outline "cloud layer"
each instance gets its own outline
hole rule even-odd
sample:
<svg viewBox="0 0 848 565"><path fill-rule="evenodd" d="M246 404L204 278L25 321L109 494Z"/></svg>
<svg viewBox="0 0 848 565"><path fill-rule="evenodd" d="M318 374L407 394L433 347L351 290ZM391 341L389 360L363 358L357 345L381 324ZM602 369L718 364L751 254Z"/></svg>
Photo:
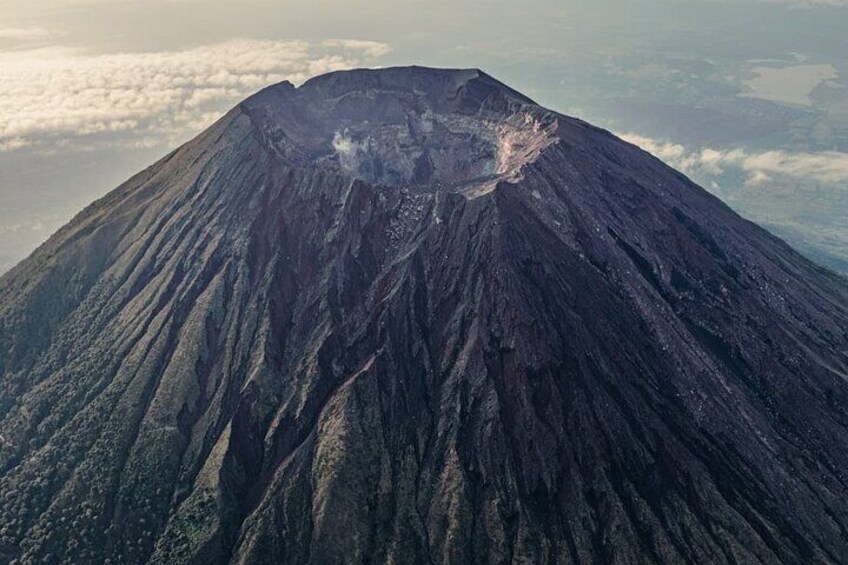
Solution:
<svg viewBox="0 0 848 565"><path fill-rule="evenodd" d="M624 140L639 146L685 173L717 176L734 169L743 172L746 178L746 185L760 185L775 178L811 181L826 184L838 184L848 182L848 153L830 151L813 153L805 152L789 152L778 150L759 152L751 152L740 149L723 149L705 148L694 151L674 142L660 141L633 133L621 135Z"/></svg>
<svg viewBox="0 0 848 565"><path fill-rule="evenodd" d="M78 144L104 137L113 142L142 146L179 141L207 126L225 110L246 96L267 85L287 79L297 83L317 74L345 68L374 64L390 50L384 43L356 40L330 40L319 43L291 40L236 40L180 51L95 55L71 48L53 47L0 53L0 152L35 146L50 147ZM33 30L0 30L10 36Z"/></svg>
<svg viewBox="0 0 848 565"><path fill-rule="evenodd" d="M43 38L49 36L48 30L38 27L8 27L4 28L0 27L0 39L7 40L17 40L39 38Z"/></svg>

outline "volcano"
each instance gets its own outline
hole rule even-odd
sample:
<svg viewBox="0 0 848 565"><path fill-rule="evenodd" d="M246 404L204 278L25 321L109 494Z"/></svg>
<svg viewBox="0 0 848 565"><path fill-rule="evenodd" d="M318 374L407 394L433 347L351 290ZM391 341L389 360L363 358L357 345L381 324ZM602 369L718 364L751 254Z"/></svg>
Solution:
<svg viewBox="0 0 848 565"><path fill-rule="evenodd" d="M548 110L480 71L408 67L331 73L296 87L284 81L247 99L203 133L87 208L0 281L0 561L14 563L422 563L847 563L848 550L848 281L809 261L649 154L593 126Z"/></svg>

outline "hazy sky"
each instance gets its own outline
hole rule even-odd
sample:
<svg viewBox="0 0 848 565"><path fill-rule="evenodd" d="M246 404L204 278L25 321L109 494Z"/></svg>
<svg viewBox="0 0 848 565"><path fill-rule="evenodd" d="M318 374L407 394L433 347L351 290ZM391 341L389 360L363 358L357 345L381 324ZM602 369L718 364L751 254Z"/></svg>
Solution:
<svg viewBox="0 0 848 565"><path fill-rule="evenodd" d="M296 82L333 69L415 63L436 66L481 67L546 105L613 128L719 190L732 171L740 186L759 187L776 178L828 188L828 207L841 206L840 190L848 194L848 141L836 116L848 115L842 68L848 58L848 0L593 0L471 0L225 1L191 0L0 0L0 272L8 268L88 203L176 145L192 137L238 101L266 84L286 79Z"/></svg>

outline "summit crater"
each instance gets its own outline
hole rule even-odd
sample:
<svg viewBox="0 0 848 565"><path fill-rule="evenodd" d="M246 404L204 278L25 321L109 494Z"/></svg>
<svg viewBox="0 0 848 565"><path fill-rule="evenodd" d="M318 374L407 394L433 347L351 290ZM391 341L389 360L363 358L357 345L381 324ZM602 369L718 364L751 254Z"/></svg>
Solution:
<svg viewBox="0 0 848 565"><path fill-rule="evenodd" d="M411 67L380 70L358 70L312 79L297 89L287 82L274 86L245 101L241 107L258 123L268 143L283 160L297 166L317 165L377 185L440 188L447 191L517 177L524 166L536 160L541 152L556 141L557 117L479 70L453 71Z"/></svg>

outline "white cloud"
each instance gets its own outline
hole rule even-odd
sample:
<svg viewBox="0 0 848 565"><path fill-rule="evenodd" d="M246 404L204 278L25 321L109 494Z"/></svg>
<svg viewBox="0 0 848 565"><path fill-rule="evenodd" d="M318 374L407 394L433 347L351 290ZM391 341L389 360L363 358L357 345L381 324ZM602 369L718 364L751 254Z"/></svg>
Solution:
<svg viewBox="0 0 848 565"><path fill-rule="evenodd" d="M5 28L0 28L0 39L12 39L17 40L26 39L43 38L50 35L49 31L40 27L9 27Z"/></svg>
<svg viewBox="0 0 848 565"><path fill-rule="evenodd" d="M323 42L322 45L329 48L336 48L356 52L360 52L366 56L378 58L386 55L391 51L390 47L383 43L373 41L346 39L331 39Z"/></svg>
<svg viewBox="0 0 848 565"><path fill-rule="evenodd" d="M834 151L814 152L789 152L778 150L759 152L751 152L741 149L721 149L707 148L694 150L672 142L662 141L631 133L620 136L625 140L642 148L687 174L719 175L728 170L735 169L742 171L746 177L746 183L750 185L759 185L771 181L774 177L813 181L826 184L836 184L848 182L848 153Z"/></svg>
<svg viewBox="0 0 848 565"><path fill-rule="evenodd" d="M334 40L316 43L294 40L235 40L181 51L97 55L66 47L52 47L0 53L0 151L23 147L60 145L105 135L134 146L149 146L158 140L171 143L197 132L241 99L267 85L287 79L297 83L317 74L335 70L373 64L390 50L382 43L356 40Z"/></svg>

